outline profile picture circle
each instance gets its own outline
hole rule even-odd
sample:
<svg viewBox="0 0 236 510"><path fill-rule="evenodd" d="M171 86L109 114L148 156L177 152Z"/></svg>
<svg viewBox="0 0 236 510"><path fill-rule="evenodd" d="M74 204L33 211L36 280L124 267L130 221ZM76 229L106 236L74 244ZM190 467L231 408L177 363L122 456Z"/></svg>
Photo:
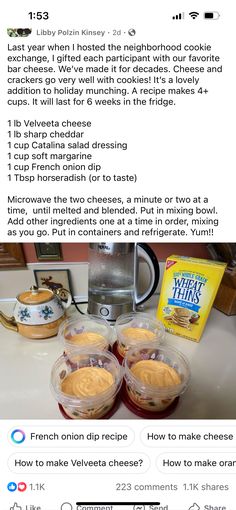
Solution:
<svg viewBox="0 0 236 510"><path fill-rule="evenodd" d="M19 429L14 429L11 433L11 440L16 444L20 444L24 442L26 437L25 432L23 430Z"/></svg>

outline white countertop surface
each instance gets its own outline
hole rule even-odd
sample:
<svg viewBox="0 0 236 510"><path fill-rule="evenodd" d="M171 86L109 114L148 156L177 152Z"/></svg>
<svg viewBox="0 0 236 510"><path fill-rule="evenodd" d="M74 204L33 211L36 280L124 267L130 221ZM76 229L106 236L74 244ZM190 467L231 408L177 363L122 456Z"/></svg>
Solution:
<svg viewBox="0 0 236 510"><path fill-rule="evenodd" d="M191 372L191 381L187 390L180 400L176 409L169 419L236 419L236 316L229 317L213 308L212 310L200 343L196 343L170 334L166 334L166 342L181 351L189 360ZM0 403L0 419L63 419L49 387L51 368L55 361L62 353L62 346L57 337L51 339L38 341L25 339L18 334L6 329L0 323L0 344L1 348L0 367L1 378ZM121 403L113 418L118 419L140 419ZM155 314L157 302L157 296L153 296L145 308L145 312ZM0 306L1 311L12 316L14 302L2 302Z"/></svg>

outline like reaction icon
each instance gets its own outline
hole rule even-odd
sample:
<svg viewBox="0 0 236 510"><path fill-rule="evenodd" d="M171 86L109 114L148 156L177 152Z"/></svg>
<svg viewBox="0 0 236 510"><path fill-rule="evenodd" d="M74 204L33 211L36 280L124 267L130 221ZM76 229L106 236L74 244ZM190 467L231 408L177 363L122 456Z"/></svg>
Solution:
<svg viewBox="0 0 236 510"><path fill-rule="evenodd" d="M13 492L15 492L17 489L17 484L14 482L9 482L7 486L8 491Z"/></svg>
<svg viewBox="0 0 236 510"><path fill-rule="evenodd" d="M20 506L15 502L13 506L9 508L11 509L9 510L22 510L22 507Z"/></svg>

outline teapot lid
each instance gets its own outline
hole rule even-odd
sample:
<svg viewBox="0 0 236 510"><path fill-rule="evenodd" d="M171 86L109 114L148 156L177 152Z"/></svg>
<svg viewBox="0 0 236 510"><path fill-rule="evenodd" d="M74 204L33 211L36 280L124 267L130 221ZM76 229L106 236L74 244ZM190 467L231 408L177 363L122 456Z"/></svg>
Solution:
<svg viewBox="0 0 236 510"><path fill-rule="evenodd" d="M25 291L16 297L22 303L30 305L31 304L41 304L51 300L53 296L53 292L48 289L44 288L39 288L35 286L31 286L29 291Z"/></svg>

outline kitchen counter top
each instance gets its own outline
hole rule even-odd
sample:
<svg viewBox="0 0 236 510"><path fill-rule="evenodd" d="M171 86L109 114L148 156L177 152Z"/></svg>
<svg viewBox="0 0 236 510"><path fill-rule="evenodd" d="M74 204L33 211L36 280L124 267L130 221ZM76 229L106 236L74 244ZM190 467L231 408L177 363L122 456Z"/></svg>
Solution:
<svg viewBox="0 0 236 510"><path fill-rule="evenodd" d="M177 407L169 419L236 419L236 316L229 317L213 308L212 310L200 343L196 343L170 334L166 334L166 342L181 351L189 360L191 372L191 381L186 393L181 397ZM0 366L1 380L0 403L0 418L5 419L63 419L49 387L51 368L54 362L62 354L62 345L57 337L38 341L25 339L18 334L6 329L0 323L0 343L1 349ZM120 419L139 419L121 403L113 418ZM154 315L156 310L157 296L153 296L145 308L145 312ZM12 315L14 302L0 302L0 308L5 314Z"/></svg>

